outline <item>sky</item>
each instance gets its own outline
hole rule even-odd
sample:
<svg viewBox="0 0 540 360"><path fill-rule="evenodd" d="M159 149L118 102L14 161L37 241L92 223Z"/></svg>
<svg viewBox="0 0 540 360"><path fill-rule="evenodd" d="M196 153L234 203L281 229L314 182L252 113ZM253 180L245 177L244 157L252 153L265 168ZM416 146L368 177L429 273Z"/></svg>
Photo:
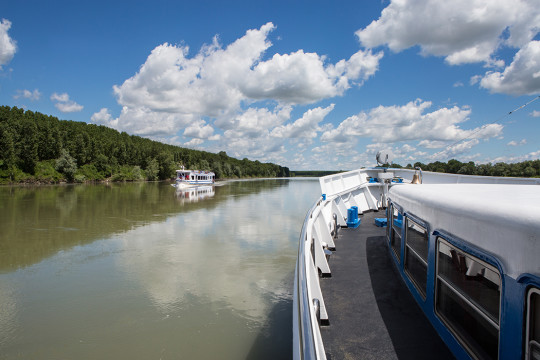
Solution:
<svg viewBox="0 0 540 360"><path fill-rule="evenodd" d="M101 125L173 145L214 152L224 151L230 156L275 163L296 170L343 170L375 165L375 155L379 150L392 151L395 164L457 160L479 164L540 159L540 0L479 0L253 1L111 1L65 1L19 0L0 3L0 105L14 106L66 119Z"/></svg>

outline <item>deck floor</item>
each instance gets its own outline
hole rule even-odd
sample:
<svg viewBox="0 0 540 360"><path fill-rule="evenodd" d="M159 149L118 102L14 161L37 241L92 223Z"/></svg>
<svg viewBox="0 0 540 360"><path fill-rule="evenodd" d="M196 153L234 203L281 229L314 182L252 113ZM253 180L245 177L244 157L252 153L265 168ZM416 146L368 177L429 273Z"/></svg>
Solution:
<svg viewBox="0 0 540 360"><path fill-rule="evenodd" d="M391 259L385 240L385 228L375 227L374 218L386 216L384 212L370 212L362 215L360 228L354 229L340 229L336 243L336 250L331 256L329 262L332 273L331 278L321 278L321 286L329 317L329 325L321 328L327 359L453 359L454 357L435 331L406 287Z"/></svg>

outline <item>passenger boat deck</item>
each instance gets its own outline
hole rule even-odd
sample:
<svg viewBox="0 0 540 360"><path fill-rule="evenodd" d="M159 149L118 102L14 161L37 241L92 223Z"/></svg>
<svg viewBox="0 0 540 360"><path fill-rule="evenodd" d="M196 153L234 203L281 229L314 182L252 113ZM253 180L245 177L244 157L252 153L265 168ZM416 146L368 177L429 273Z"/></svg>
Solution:
<svg viewBox="0 0 540 360"><path fill-rule="evenodd" d="M332 271L331 278L322 278L320 282L330 321L330 325L321 327L321 333L325 347L327 359L454 359L453 355L437 334L409 292L391 260L385 236L386 228L376 227L374 220L385 217L384 211L364 213L361 217L361 224L357 229L345 228L341 229L335 242L336 248L329 260Z"/></svg>

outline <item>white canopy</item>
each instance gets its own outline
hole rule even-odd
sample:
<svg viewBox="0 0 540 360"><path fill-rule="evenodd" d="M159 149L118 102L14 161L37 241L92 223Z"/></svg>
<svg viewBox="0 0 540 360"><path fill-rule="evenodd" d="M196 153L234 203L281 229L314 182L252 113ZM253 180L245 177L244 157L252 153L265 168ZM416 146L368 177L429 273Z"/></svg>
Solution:
<svg viewBox="0 0 540 360"><path fill-rule="evenodd" d="M442 230L494 255L501 262L505 273L515 279L524 272L540 276L540 186L536 185L459 184L422 184L420 185L393 185L389 192L389 199L402 207L404 212L414 215L428 224L430 233L436 230Z"/></svg>

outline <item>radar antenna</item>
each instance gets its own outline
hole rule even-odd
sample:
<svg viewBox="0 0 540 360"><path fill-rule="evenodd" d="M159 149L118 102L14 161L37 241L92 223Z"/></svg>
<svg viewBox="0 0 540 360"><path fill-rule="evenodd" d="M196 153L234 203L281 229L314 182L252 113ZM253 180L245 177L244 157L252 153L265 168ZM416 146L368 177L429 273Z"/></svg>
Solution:
<svg viewBox="0 0 540 360"><path fill-rule="evenodd" d="M377 165L379 166L383 166L387 164L389 165L392 164L393 159L393 155L391 151L389 150L382 150L377 153L376 157Z"/></svg>

